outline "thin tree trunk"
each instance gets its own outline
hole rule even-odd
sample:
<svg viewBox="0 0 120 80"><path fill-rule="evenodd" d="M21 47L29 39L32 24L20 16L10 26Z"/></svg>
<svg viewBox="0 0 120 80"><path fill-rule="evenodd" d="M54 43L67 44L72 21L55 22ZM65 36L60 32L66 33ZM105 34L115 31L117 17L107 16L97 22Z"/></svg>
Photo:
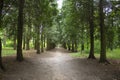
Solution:
<svg viewBox="0 0 120 80"><path fill-rule="evenodd" d="M23 23L24 25L23 20L23 16L24 2L26 1L22 0L19 0L19 7L18 20L18 27L17 31L18 29L17 34L17 59L16 57L17 61L23 61L22 47L22 43L23 29Z"/></svg>
<svg viewBox="0 0 120 80"><path fill-rule="evenodd" d="M47 49L45 50L49 50L49 39L47 37Z"/></svg>
<svg viewBox="0 0 120 80"><path fill-rule="evenodd" d="M2 57L2 45L1 36L0 39L0 68L3 70L5 70L4 66L3 68ZM0 29L2 26L2 12L3 8L4 0L0 0Z"/></svg>
<svg viewBox="0 0 120 80"><path fill-rule="evenodd" d="M41 52L44 52L44 43L43 36L43 32L41 35Z"/></svg>
<svg viewBox="0 0 120 80"><path fill-rule="evenodd" d="M44 48L46 46L45 44L46 42L46 38L44 34Z"/></svg>
<svg viewBox="0 0 120 80"><path fill-rule="evenodd" d="M106 29L105 31L104 19L103 6L103 1L105 0L100 0L99 5L99 9L100 13L99 11L100 19L100 26L101 40L101 47L100 58L100 62L103 63L107 61L106 58L106 32L105 34Z"/></svg>
<svg viewBox="0 0 120 80"><path fill-rule="evenodd" d="M78 44L77 45L77 40L75 40L75 52L77 52Z"/></svg>
<svg viewBox="0 0 120 80"><path fill-rule="evenodd" d="M24 32L23 39L23 48L25 51L26 45L26 37Z"/></svg>
<svg viewBox="0 0 120 80"><path fill-rule="evenodd" d="M72 52L74 52L74 41L72 41Z"/></svg>
<svg viewBox="0 0 120 80"><path fill-rule="evenodd" d="M37 45L36 43L37 54L40 54L40 27L38 25L37 29L38 27L37 32Z"/></svg>
<svg viewBox="0 0 120 80"><path fill-rule="evenodd" d="M89 8L90 6L90 11L89 20L90 34L90 50L89 57L87 58L91 59L95 59L94 52L94 18L93 14L94 16L94 11L93 0L89 1L91 2Z"/></svg>

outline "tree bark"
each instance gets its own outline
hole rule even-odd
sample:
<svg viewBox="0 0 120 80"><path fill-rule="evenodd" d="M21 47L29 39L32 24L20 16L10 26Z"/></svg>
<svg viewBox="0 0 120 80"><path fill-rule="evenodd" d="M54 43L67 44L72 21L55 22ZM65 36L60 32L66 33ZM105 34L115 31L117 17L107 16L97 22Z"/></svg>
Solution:
<svg viewBox="0 0 120 80"><path fill-rule="evenodd" d="M37 30L37 40L36 44L37 54L40 54L40 27L38 25Z"/></svg>
<svg viewBox="0 0 120 80"><path fill-rule="evenodd" d="M37 40L38 39L34 38L34 44L33 42L34 46L34 49L37 50Z"/></svg>
<svg viewBox="0 0 120 80"><path fill-rule="evenodd" d="M45 42L46 44L46 38L44 34L44 49L46 46Z"/></svg>
<svg viewBox="0 0 120 80"><path fill-rule="evenodd" d="M4 66L3 68L2 57L2 45L1 36L0 39L0 68L3 70L5 70ZM4 0L0 0L0 29L2 26L2 12L3 8Z"/></svg>
<svg viewBox="0 0 120 80"><path fill-rule="evenodd" d="M100 62L103 63L107 61L106 58L106 33L104 32L106 32L104 23L104 19L103 6L103 1L105 0L100 0L99 5L99 9L100 13L99 11L100 21L100 27L101 41L101 47L100 58Z"/></svg>
<svg viewBox="0 0 120 80"><path fill-rule="evenodd" d="M0 39L0 66L2 70L6 70L5 69L2 62L2 46L1 37Z"/></svg>
<svg viewBox="0 0 120 80"><path fill-rule="evenodd" d="M41 35L41 52L44 52L44 43L43 36L43 32Z"/></svg>
<svg viewBox="0 0 120 80"><path fill-rule="evenodd" d="M47 50L50 50L50 41L47 37Z"/></svg>
<svg viewBox="0 0 120 80"><path fill-rule="evenodd" d="M22 43L23 29L23 23L24 25L23 20L23 16L24 2L26 1L22 0L19 0L19 7L18 18L18 22L17 35L17 59L16 57L17 61L23 61L22 47Z"/></svg>
<svg viewBox="0 0 120 80"><path fill-rule="evenodd" d="M23 37L23 50L25 50L26 46L26 37L24 32Z"/></svg>
<svg viewBox="0 0 120 80"><path fill-rule="evenodd" d="M90 9L89 13L90 12L89 18L89 22L90 34L90 50L88 59L95 59L94 52L94 11L93 0L90 0L90 7L89 5Z"/></svg>

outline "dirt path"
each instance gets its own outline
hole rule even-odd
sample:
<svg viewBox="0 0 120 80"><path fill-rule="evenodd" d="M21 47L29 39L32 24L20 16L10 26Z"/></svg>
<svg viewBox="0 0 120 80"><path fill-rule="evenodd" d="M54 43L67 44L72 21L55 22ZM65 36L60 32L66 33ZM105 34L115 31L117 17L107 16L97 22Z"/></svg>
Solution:
<svg viewBox="0 0 120 80"><path fill-rule="evenodd" d="M6 72L2 72L0 80L120 80L120 78L118 74L117 76L117 72L119 74L115 67L114 65L109 65L97 64L99 63L95 60L91 60L75 58L70 57L68 52L65 50L61 48L57 48L53 50L40 55L35 54L35 52L33 51L27 52L25 56L26 56L25 61L20 63L16 62L14 58L14 55L13 57L9 57L5 58L4 63L6 64L7 70Z"/></svg>

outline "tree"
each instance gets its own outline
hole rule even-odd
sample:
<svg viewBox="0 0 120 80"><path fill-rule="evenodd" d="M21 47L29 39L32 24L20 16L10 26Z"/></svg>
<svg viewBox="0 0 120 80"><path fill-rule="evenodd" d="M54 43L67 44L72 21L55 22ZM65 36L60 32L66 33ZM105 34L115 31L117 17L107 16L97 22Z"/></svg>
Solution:
<svg viewBox="0 0 120 80"><path fill-rule="evenodd" d="M0 3L0 30L2 27L2 13L4 2L4 0L1 0ZM0 37L0 66L2 70L5 70L3 66L2 59L2 47L1 36Z"/></svg>
<svg viewBox="0 0 120 80"><path fill-rule="evenodd" d="M89 20L90 34L90 50L89 57L87 58L91 59L95 59L94 52L94 8L93 4L94 6L93 0L90 0L89 7L90 8L89 11L90 15L89 13Z"/></svg>
<svg viewBox="0 0 120 80"><path fill-rule="evenodd" d="M62 36L61 40L62 38L62 43L67 44L68 51L69 50L73 51L71 52L76 52L78 47L77 48L78 44L79 40L80 42L80 37L81 37L84 35L80 32L84 32L84 26L80 24L82 24L82 22L79 15L80 15L79 10L79 5L75 5L79 2L72 0L68 1L64 1L63 3L63 7L61 15L62 13L62 28L64 29L60 30L64 32L62 32ZM83 38L81 39L81 43L82 45ZM66 48L65 45L64 47ZM68 7L69 6L71 7ZM68 13L70 14L67 14Z"/></svg>
<svg viewBox="0 0 120 80"><path fill-rule="evenodd" d="M101 46L100 57L100 62L103 63L107 61L106 58L106 30L104 22L105 14L104 16L103 8L104 0L100 0L99 3L99 12L100 26L101 41L100 39L101 42Z"/></svg>
<svg viewBox="0 0 120 80"><path fill-rule="evenodd" d="M16 57L17 61L23 61L22 47L22 43L23 29L23 23L24 25L23 18L23 14L24 4L24 0L19 0L19 9L18 18L18 22L17 35L17 59Z"/></svg>

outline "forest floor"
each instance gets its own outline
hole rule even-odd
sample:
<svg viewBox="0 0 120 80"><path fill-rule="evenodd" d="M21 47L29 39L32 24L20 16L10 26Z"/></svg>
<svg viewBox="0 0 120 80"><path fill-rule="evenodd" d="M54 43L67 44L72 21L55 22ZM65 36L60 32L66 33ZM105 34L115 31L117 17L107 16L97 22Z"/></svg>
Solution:
<svg viewBox="0 0 120 80"><path fill-rule="evenodd" d="M28 51L24 54L25 58L25 61L20 63L16 61L15 60L15 56L9 57L4 57L4 64L7 70L8 71L4 72L0 71L0 80L120 80L120 65L118 64L102 64L98 63L98 60L90 60L82 58L75 58L70 56L70 52L67 51L61 48L56 48L56 49L49 51L44 52L46 53L39 54L41 55L36 54L34 50Z"/></svg>

